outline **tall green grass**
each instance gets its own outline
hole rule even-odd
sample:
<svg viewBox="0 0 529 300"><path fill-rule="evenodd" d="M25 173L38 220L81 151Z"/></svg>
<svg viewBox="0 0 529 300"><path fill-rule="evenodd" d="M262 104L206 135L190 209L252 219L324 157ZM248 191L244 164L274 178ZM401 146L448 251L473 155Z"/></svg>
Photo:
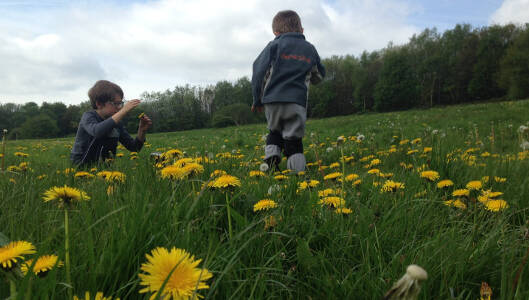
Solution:
<svg viewBox="0 0 529 300"><path fill-rule="evenodd" d="M138 294L140 265L146 261L145 255L157 246L182 248L204 261L200 264L215 275L209 282L210 289L198 292L208 299L337 299L379 299L405 271L407 264L418 264L427 270L429 276L420 295L420 299L477 299L482 281L492 286L494 299L529 299L529 268L523 260L529 246L528 189L529 155L517 157L522 139L528 139L529 132L518 132L520 125L528 126L529 100L343 117L308 121L304 143L308 163L319 159L324 167L341 160L342 153L355 158L336 169L319 170L312 166L304 176L290 175L287 180L279 182L270 175L257 179L248 177L249 171L258 169L263 154L261 137L267 133L264 124L241 127L155 134L147 136L149 145L143 149L136 160L131 160L128 151L108 167L98 166L98 170L117 170L128 175L124 183L115 185L114 194L107 195L108 184L100 179L76 179L63 171L70 167L69 158L71 139L32 141L8 141L5 165L17 165L24 160L29 163L29 171L3 172L0 181L0 231L12 240L32 241L40 254L57 254L64 261L64 212L52 204L42 202L42 193L53 186L74 186L87 192L92 199L78 204L70 212L70 250L73 293L80 296L87 292L103 291L105 295L130 299L148 299L149 294ZM214 158L215 163L205 164L203 173L188 180L172 182L160 177L148 153L176 148L186 152L186 157L215 155L224 152L240 152L244 158ZM487 212L480 203L469 202L465 211L444 205L452 190L489 175L488 189L502 192L510 207L500 212ZM65 268L57 268L44 278L25 276L16 282L19 299L67 299ZM233 237L229 238L225 195L218 191L200 188L218 168L241 179L242 185L230 194ZM369 175L361 158L372 154L383 162L378 167L382 172L395 174L391 179L405 184L405 190L393 194L383 193L372 182L384 183L384 179ZM318 204L318 190L344 187L346 206L354 211L351 215L340 215ZM424 165L425 169L438 171L442 179L450 179L456 184L445 192L421 177L415 169ZM325 174L343 170L360 175L361 185L322 180ZM253 204L264 198L274 199L280 206L270 211L253 213ZM452 152L457 158L469 148L475 148L476 162L472 166L462 159L448 163L446 156ZM297 183L306 179L315 179L321 182L317 188L297 193ZM264 219L270 215L276 216L277 226L264 231ZM0 298L9 297L9 284L1 279ZM400 145L400 140L421 138L421 143ZM358 134L366 136L361 144L348 138ZM268 194L269 186L280 184L281 190ZM403 162L414 165L414 170L406 170L399 165ZM14 156L16 151L29 153L28 159ZM349 139L343 144L336 144L337 137L342 135ZM508 178L504 183L494 182L494 176ZM421 156L424 147L432 147L432 152ZM408 149L418 149L419 153L408 155ZM393 143L398 151L387 153ZM486 152L493 155L486 157L480 156Z"/></svg>

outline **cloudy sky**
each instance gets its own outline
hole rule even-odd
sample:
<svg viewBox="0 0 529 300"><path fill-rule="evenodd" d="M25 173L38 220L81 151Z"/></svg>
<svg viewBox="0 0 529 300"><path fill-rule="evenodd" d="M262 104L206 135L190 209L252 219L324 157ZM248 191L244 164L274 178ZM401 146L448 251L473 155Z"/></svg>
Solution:
<svg viewBox="0 0 529 300"><path fill-rule="evenodd" d="M359 55L363 50L371 51L383 48L391 41L395 44L406 43L410 37L426 28L436 27L440 32L453 28L456 23L469 23L476 27L511 22L520 23L529 21L529 0L321 0L142 0L129 1L119 0L0 0L0 103L12 102L21 103L32 101L39 103L60 101L69 104L76 104L87 99L86 92L98 79L106 79L118 83L124 90L126 99L137 98L144 91L161 91L185 84L205 86L224 79L235 80L243 76L251 76L251 64L268 41L272 39L271 21L277 10L294 9L300 14L307 39L315 45L322 57L350 54Z"/></svg>

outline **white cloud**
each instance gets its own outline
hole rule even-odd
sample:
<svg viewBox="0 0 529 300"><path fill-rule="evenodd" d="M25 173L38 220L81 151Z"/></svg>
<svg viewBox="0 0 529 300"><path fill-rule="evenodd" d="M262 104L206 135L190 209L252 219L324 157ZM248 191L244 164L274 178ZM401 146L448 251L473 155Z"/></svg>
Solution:
<svg viewBox="0 0 529 300"><path fill-rule="evenodd" d="M328 2L317 0L261 0L257 1L163 0L126 6L114 4L79 3L34 13L30 11L23 14L27 19L17 22L14 17L0 22L0 81L4 83L0 89L0 102L15 101L60 101L76 104L86 99L86 92L97 79L107 79L122 85L127 98L138 97L142 91L157 91L188 83L194 85L213 84L222 79L233 80L243 76L251 76L251 63L272 37L271 21L277 10L294 9L300 14L307 39L315 45L322 57L350 54L358 55L364 50L371 51L385 47L389 41L399 44L405 42L420 29L406 24L413 8L403 0L339 0Z"/></svg>
<svg viewBox="0 0 529 300"><path fill-rule="evenodd" d="M505 0L500 7L492 15L490 19L490 23L495 24L504 24L511 23L520 24L524 24L529 21L529 0Z"/></svg>

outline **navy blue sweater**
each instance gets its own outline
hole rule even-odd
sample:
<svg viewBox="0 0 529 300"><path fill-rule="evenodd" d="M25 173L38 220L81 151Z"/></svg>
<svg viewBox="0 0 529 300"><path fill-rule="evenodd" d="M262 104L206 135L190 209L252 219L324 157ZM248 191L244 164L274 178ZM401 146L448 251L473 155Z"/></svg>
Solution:
<svg viewBox="0 0 529 300"><path fill-rule="evenodd" d="M140 151L144 142L137 139L133 139L120 122L117 125L112 118L103 119L98 115L96 111L91 111L83 113L77 132L74 145L71 152L71 159L74 164L81 165L96 162L100 160L112 157L116 154L116 150L118 141L131 151Z"/></svg>
<svg viewBox="0 0 529 300"><path fill-rule="evenodd" d="M253 63L252 88L254 106L261 106L267 103L281 102L296 103L306 107L308 95L308 87L309 83L318 84L325 75L325 70L320 61L320 58L314 46L305 40L304 34L292 32L281 34L268 44Z"/></svg>

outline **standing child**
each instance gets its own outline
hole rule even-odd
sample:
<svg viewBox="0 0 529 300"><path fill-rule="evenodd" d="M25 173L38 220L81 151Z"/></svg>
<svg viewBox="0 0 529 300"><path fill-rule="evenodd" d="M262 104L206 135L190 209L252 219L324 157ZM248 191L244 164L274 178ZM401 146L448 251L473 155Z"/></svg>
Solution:
<svg viewBox="0 0 529 300"><path fill-rule="evenodd" d="M122 144L130 151L139 152L145 141L145 134L148 128L152 125L152 121L145 115L142 116L139 122L137 137L133 139L120 122L128 112L140 104L140 100L135 99L123 103L123 91L117 84L104 80L98 80L88 92L89 99L94 110L85 112L82 116L71 153L71 159L74 164L79 165L83 165L96 162L115 156L118 141Z"/></svg>
<svg viewBox="0 0 529 300"><path fill-rule="evenodd" d="M304 39L300 18L296 12L289 10L278 12L271 23L275 39L269 43L253 63L252 87L253 99L252 111L262 112L264 107L265 114L269 131L267 138L265 150L265 161L269 166L278 170L278 165L281 160L282 150L287 158L287 168L296 172L305 171L306 161L303 151L302 139L304 134L309 83L317 84L324 78L325 71L315 47Z"/></svg>

